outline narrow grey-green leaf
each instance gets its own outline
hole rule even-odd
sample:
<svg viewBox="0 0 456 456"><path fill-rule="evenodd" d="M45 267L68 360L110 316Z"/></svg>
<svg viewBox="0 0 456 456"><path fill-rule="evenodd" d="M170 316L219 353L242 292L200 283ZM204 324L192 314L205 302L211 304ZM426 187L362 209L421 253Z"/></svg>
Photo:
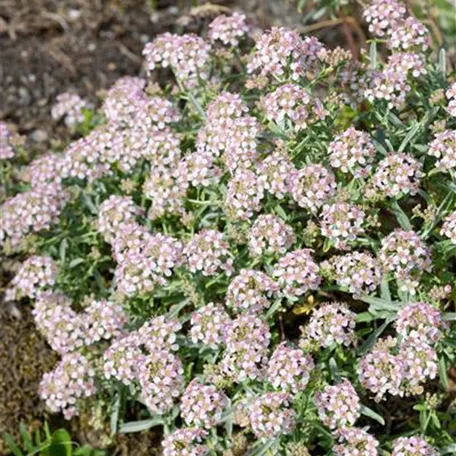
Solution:
<svg viewBox="0 0 456 456"><path fill-rule="evenodd" d="M375 411L364 405L361 405L360 411L362 415L366 416L373 419L382 425L385 425L385 422L382 416L375 412Z"/></svg>
<svg viewBox="0 0 456 456"><path fill-rule="evenodd" d="M441 48L439 52L439 60L438 64L439 70L444 76L446 73L446 50L443 48Z"/></svg>
<svg viewBox="0 0 456 456"><path fill-rule="evenodd" d="M383 310L396 312L400 310L402 306L399 302L395 301L391 301L375 297L369 296L359 298L363 301L371 305L373 309L378 310Z"/></svg>
<svg viewBox="0 0 456 456"><path fill-rule="evenodd" d="M363 344L360 348L359 350L359 354L362 355L366 353L368 351L374 346L377 341L377 340L384 331L389 324L393 321L393 318L389 318L379 327L375 330Z"/></svg>
<svg viewBox="0 0 456 456"><path fill-rule="evenodd" d="M444 356L442 356L439 361L439 375L442 385L445 389L446 390L448 390L449 386L447 369L447 365L446 360Z"/></svg>
<svg viewBox="0 0 456 456"><path fill-rule="evenodd" d="M329 361L329 365L333 378L337 383L340 382L341 378L340 372L338 368L337 364L334 358L332 356Z"/></svg>
<svg viewBox="0 0 456 456"><path fill-rule="evenodd" d="M406 214L396 201L392 201L391 205L391 209L402 229L406 230L407 231L411 231L412 227L411 223Z"/></svg>
<svg viewBox="0 0 456 456"><path fill-rule="evenodd" d="M370 57L370 65L371 69L375 69L377 65L377 45L375 41L372 41L370 45L369 55Z"/></svg>
<svg viewBox="0 0 456 456"><path fill-rule="evenodd" d="M117 433L118 425L118 421L120 406L120 395L118 392L115 396L113 403L112 408L110 419L111 436L115 435Z"/></svg>
<svg viewBox="0 0 456 456"><path fill-rule="evenodd" d="M403 152L407 146L410 141L412 140L419 130L420 128L420 124L416 123L411 129L408 134L407 134L399 147L398 152Z"/></svg>
<svg viewBox="0 0 456 456"><path fill-rule="evenodd" d="M451 444L442 448L440 451L440 453L441 455L456 454L456 442L455 444Z"/></svg>
<svg viewBox="0 0 456 456"><path fill-rule="evenodd" d="M142 431L156 426L163 425L163 418L152 418L152 419L129 422L120 425L119 430L120 433L133 433Z"/></svg>

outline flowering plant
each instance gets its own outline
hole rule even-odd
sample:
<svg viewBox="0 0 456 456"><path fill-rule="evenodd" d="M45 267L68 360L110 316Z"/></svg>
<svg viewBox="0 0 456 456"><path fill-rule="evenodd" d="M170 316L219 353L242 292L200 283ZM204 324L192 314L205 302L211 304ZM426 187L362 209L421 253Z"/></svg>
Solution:
<svg viewBox="0 0 456 456"><path fill-rule="evenodd" d="M455 403L450 403L448 371L455 360L454 296L456 241L456 85L446 73L444 52L432 53L430 32L396 0L374 0L363 13L373 37L369 53L356 60L342 48L328 49L319 40L276 26L253 41L244 15L220 16L209 27L208 36L162 34L145 46L144 55L149 78L122 77L108 92L101 109L105 121L63 151L39 157L20 172L22 191L1 205L0 241L6 255L28 254L7 292L8 299L31 298L36 324L62 361L42 378L41 395L51 410L70 418L87 411L95 403L102 407L113 432L134 432L156 426L163 428L163 455L293 454L379 455L447 454L454 448ZM169 72L170 83L163 88L152 82L157 70ZM11 159L13 149L7 143L0 158Z"/></svg>

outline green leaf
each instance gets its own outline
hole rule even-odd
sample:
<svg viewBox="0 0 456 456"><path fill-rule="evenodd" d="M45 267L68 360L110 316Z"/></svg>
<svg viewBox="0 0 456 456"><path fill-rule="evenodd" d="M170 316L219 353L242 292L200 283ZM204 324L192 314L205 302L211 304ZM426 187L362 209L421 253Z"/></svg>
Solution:
<svg viewBox="0 0 456 456"><path fill-rule="evenodd" d="M83 200L86 206L90 211L92 215L96 215L98 212L98 211L92 200L87 194L83 194Z"/></svg>
<svg viewBox="0 0 456 456"><path fill-rule="evenodd" d="M419 130L421 126L417 122L411 129L408 134L407 134L399 147L398 152L403 152L407 146L408 144L414 137Z"/></svg>
<svg viewBox="0 0 456 456"><path fill-rule="evenodd" d="M267 320L273 316L281 307L282 303L282 301L281 299L277 299L268 310L268 311L265 316L266 321Z"/></svg>
<svg viewBox="0 0 456 456"><path fill-rule="evenodd" d="M447 365L446 360L444 356L442 356L439 361L439 376L443 387L447 390L449 389L449 385L447 371Z"/></svg>
<svg viewBox="0 0 456 456"><path fill-rule="evenodd" d="M382 425L385 425L385 422L382 416L377 413L373 410L366 406L362 405L361 406L360 411L362 415L366 416L373 419Z"/></svg>
<svg viewBox="0 0 456 456"><path fill-rule="evenodd" d="M117 431L118 425L118 421L120 406L120 393L117 393L114 398L110 420L111 436L115 435Z"/></svg>
<svg viewBox="0 0 456 456"><path fill-rule="evenodd" d="M391 301L384 299L371 296L366 296L359 298L364 302L370 304L370 308L374 311L388 311L396 313L400 310L402 306L399 302L395 301Z"/></svg>
<svg viewBox="0 0 456 456"><path fill-rule="evenodd" d="M337 383L340 382L341 378L341 376L336 362L334 358L332 356L329 361L329 365L333 378Z"/></svg>
<svg viewBox="0 0 456 456"><path fill-rule="evenodd" d="M24 456L24 454L16 443L12 435L11 435L7 433L3 433L3 438L10 451L12 452L14 456Z"/></svg>
<svg viewBox="0 0 456 456"><path fill-rule="evenodd" d="M157 426L165 424L162 418L152 418L152 419L129 422L120 425L119 429L119 433L133 433L142 431Z"/></svg>
<svg viewBox="0 0 456 456"><path fill-rule="evenodd" d="M377 44L374 40L370 45L369 55L370 57L370 65L371 69L375 69L377 65Z"/></svg>
<svg viewBox="0 0 456 456"><path fill-rule="evenodd" d="M278 204L277 204L275 208L275 210L280 217L285 221L288 221L288 217L286 213L282 207Z"/></svg>
<svg viewBox="0 0 456 456"><path fill-rule="evenodd" d="M441 449L440 452L441 455L454 454L456 453L456 443L452 444L451 444Z"/></svg>
<svg viewBox="0 0 456 456"><path fill-rule="evenodd" d="M387 149L378 141L374 139L373 142L377 151L383 155L385 155L385 157L388 153Z"/></svg>
<svg viewBox="0 0 456 456"><path fill-rule="evenodd" d="M47 440L51 440L52 437L49 426L47 422L45 422L44 425L44 429L45 435Z"/></svg>
<svg viewBox="0 0 456 456"><path fill-rule="evenodd" d="M81 258L79 258L72 260L69 264L69 269L71 269L77 266L82 263L84 263L85 260Z"/></svg>
<svg viewBox="0 0 456 456"><path fill-rule="evenodd" d="M375 344L380 335L383 333L386 328L393 320L393 318L389 318L369 336L369 337L362 345L359 350L359 354L362 355L364 354L372 348Z"/></svg>
<svg viewBox="0 0 456 456"><path fill-rule="evenodd" d="M443 47L439 52L439 58L438 65L439 71L445 75L446 73L446 51Z"/></svg>
<svg viewBox="0 0 456 456"><path fill-rule="evenodd" d="M31 452L35 450L35 448L33 444L32 438L27 428L23 422L21 422L19 426L19 428L22 440L27 451L27 452Z"/></svg>
<svg viewBox="0 0 456 456"><path fill-rule="evenodd" d="M393 113L390 111L388 114L388 118L391 122L391 123L397 127L402 128L406 127L405 126L401 120Z"/></svg>
<svg viewBox="0 0 456 456"><path fill-rule="evenodd" d="M65 237L61 242L59 248L60 261L63 263L65 262L67 247L68 249L68 241Z"/></svg>
<svg viewBox="0 0 456 456"><path fill-rule="evenodd" d="M389 282L386 276L384 276L381 283L380 287L381 293L381 299L387 302L391 302L391 294L389 286Z"/></svg>
<svg viewBox="0 0 456 456"><path fill-rule="evenodd" d="M456 313L454 312L447 312L443 314L443 319L447 321L456 321Z"/></svg>
<svg viewBox="0 0 456 456"><path fill-rule="evenodd" d="M300 13L304 12L303 11L303 9L307 2L307 0L300 0L298 1L297 10Z"/></svg>
<svg viewBox="0 0 456 456"><path fill-rule="evenodd" d="M71 437L68 432L64 429L59 429L52 434L52 440L49 449L49 456L72 456L72 442Z"/></svg>
<svg viewBox="0 0 456 456"><path fill-rule="evenodd" d="M356 315L356 322L359 323L366 322L370 322L374 320L375 318L371 313L367 312L363 312Z"/></svg>
<svg viewBox="0 0 456 456"><path fill-rule="evenodd" d="M266 456L271 454L269 451L274 444L276 443L276 439L270 439L262 443L251 451L247 453L247 456Z"/></svg>
<svg viewBox="0 0 456 456"><path fill-rule="evenodd" d="M413 229L411 223L406 214L400 206L397 201L393 200L391 203L391 212L395 215L397 220L403 230L410 231Z"/></svg>

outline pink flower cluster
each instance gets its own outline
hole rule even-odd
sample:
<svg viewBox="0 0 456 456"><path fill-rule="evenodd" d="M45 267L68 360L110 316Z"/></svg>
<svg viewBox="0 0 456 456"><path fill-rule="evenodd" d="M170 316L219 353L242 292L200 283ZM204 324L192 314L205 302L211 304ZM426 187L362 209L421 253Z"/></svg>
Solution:
<svg viewBox="0 0 456 456"><path fill-rule="evenodd" d="M104 352L103 359L103 373L106 379L109 380L113 378L121 382L127 386L131 384L137 379L137 367L142 357L142 353L139 349L139 342L137 333L133 332L113 342L108 349Z"/></svg>
<svg viewBox="0 0 456 456"><path fill-rule="evenodd" d="M95 371L90 361L85 357L78 353L65 354L54 370L44 374L40 386L40 395L50 410L55 413L62 412L64 416L68 420L79 413L79 406L82 400L87 399L96 393L95 379Z"/></svg>
<svg viewBox="0 0 456 456"><path fill-rule="evenodd" d="M373 177L373 183L375 188L384 195L388 197L397 197L408 193L412 195L416 194L419 189L420 180L423 176L421 163L411 156L403 153L391 153L379 163L378 167Z"/></svg>
<svg viewBox="0 0 456 456"><path fill-rule="evenodd" d="M441 234L445 236L450 239L453 244L456 244L456 211L454 212L453 212L444 219L444 222L441 229Z"/></svg>
<svg viewBox="0 0 456 456"><path fill-rule="evenodd" d="M249 414L250 425L256 437L260 439L268 439L291 433L295 426L295 412L290 406L290 398L287 393L279 392L266 393L258 397L252 402Z"/></svg>
<svg viewBox="0 0 456 456"><path fill-rule="evenodd" d="M137 377L141 390L141 398L152 414L164 414L170 411L179 397L182 393L184 389L183 367L180 358L176 355L159 347L155 347L155 350L140 358L140 362L137 367Z"/></svg>
<svg viewBox="0 0 456 456"><path fill-rule="evenodd" d="M323 120L328 114L324 107L318 99L313 100L307 91L299 86L294 84L285 84L276 89L275 91L263 97L259 103L262 110L268 120L276 123L286 130L290 129L298 131L306 128L319 120Z"/></svg>
<svg viewBox="0 0 456 456"><path fill-rule="evenodd" d="M23 297L34 298L41 292L54 285L59 270L56 264L52 258L48 257L34 255L26 260L22 264L20 268L11 282L10 287L6 292L5 300L10 301L19 299Z"/></svg>
<svg viewBox="0 0 456 456"><path fill-rule="evenodd" d="M404 50L415 49L419 51L426 51L430 44L430 38L428 30L417 19L412 16L407 16L407 11L404 5L396 0L374 0L364 12L364 16L369 24L369 30L375 34L381 37L386 35L389 48L393 50Z"/></svg>
<svg viewBox="0 0 456 456"><path fill-rule="evenodd" d="M451 116L456 117L456 82L453 82L450 86L445 93L446 97L448 101L447 111Z"/></svg>
<svg viewBox="0 0 456 456"><path fill-rule="evenodd" d="M421 277L424 271L429 271L431 267L431 253L429 249L421 239L418 234L412 231L406 231L397 229L382 240L379 255L379 259L382 265L383 269L386 273L393 273L395 278L400 284L402 290L414 293Z"/></svg>
<svg viewBox="0 0 456 456"><path fill-rule="evenodd" d="M365 217L365 213L359 206L344 202L336 202L336 203L324 205L321 212L321 231L322 235L330 240L337 249L348 250L350 241L355 241L364 231L363 225Z"/></svg>
<svg viewBox="0 0 456 456"><path fill-rule="evenodd" d="M447 328L448 324L443 320L441 312L436 308L425 302L418 302L416 303L410 303L405 306L398 312L395 324L397 332L403 337L414 335L428 343L436 343L443 337L443 330Z"/></svg>
<svg viewBox="0 0 456 456"><path fill-rule="evenodd" d="M15 155L15 149L11 141L12 136L12 132L8 126L5 122L0 122L0 160L5 160L13 158Z"/></svg>
<svg viewBox="0 0 456 456"><path fill-rule="evenodd" d="M191 86L197 83L198 79L208 79L208 67L210 59L210 46L201 38L193 34L187 34L182 36L166 33L159 36L145 46L143 53L148 71L152 71L160 66L164 68L170 67L174 73L178 81Z"/></svg>
<svg viewBox="0 0 456 456"><path fill-rule="evenodd" d="M226 304L236 312L247 312L260 313L269 308L271 304L270 299L278 292L278 285L267 275L260 271L243 269L231 282L227 290L226 299Z"/></svg>
<svg viewBox="0 0 456 456"><path fill-rule="evenodd" d="M72 307L72 302L62 294L49 292L42 292L38 296L32 313L37 326L53 349L60 353L66 353L74 351L83 346L88 346L103 340L115 339L120 336L127 322L127 317L123 308L116 303L104 300L92 300L82 313L77 313Z"/></svg>
<svg viewBox="0 0 456 456"><path fill-rule="evenodd" d="M32 188L40 187L47 184L54 184L52 183L60 184L62 180L61 173L63 165L63 155L58 153L48 153L39 156L21 171L21 180L28 183Z"/></svg>
<svg viewBox="0 0 456 456"><path fill-rule="evenodd" d="M290 157L284 148L278 148L274 151L258 164L257 168L259 174L258 179L261 184L262 188L272 195L282 200L286 194L290 192L291 179L294 174L295 169Z"/></svg>
<svg viewBox="0 0 456 456"><path fill-rule="evenodd" d="M102 299L100 300L92 300L89 305L85 308L81 318L83 322L84 342L87 346L98 342L102 340L116 339L121 335L128 320L128 318L122 306L113 302Z"/></svg>
<svg viewBox="0 0 456 456"><path fill-rule="evenodd" d="M270 341L271 336L269 325L260 318L252 314L242 314L234 320L229 322L226 327L225 340L226 347L221 364L223 372L234 381L240 383L247 379L253 379L258 378L263 375L263 371L267 358L267 351Z"/></svg>
<svg viewBox="0 0 456 456"><path fill-rule="evenodd" d="M72 301L61 293L44 292L39 294L32 312L37 327L46 339L54 351L63 354L74 351L84 345L84 325L82 320L75 311L71 307Z"/></svg>
<svg viewBox="0 0 456 456"><path fill-rule="evenodd" d="M54 224L58 222L60 214L68 200L69 196L67 192L58 184L51 184L38 187L17 195L9 199L0 206L0 245L5 243L7 239L13 248L18 248L27 234L38 233L43 230L48 230Z"/></svg>
<svg viewBox="0 0 456 456"><path fill-rule="evenodd" d="M441 337L448 324L443 320L440 312L427 303L409 303L398 314L396 322L396 328L401 337L400 341L392 337L378 341L374 349L363 357L359 364L359 376L361 384L367 389L376 394L376 401L381 400L386 393L400 396L422 394L423 386L427 379L433 379L437 376L438 364L438 359L435 345Z"/></svg>
<svg viewBox="0 0 456 456"><path fill-rule="evenodd" d="M385 340L381 340L374 349L362 358L359 364L359 380L364 387L376 395L375 398L379 402L387 392L393 395L401 395L400 387L403 377L403 363L399 358L390 353L390 349L396 346L397 340L390 338Z"/></svg>
<svg viewBox="0 0 456 456"><path fill-rule="evenodd" d="M249 28L246 23L246 15L235 12L231 16L223 15L216 17L209 25L209 29L208 36L211 41L214 42L220 41L223 45L228 46L228 45L234 47L239 45L240 40L244 38L249 33Z"/></svg>
<svg viewBox="0 0 456 456"><path fill-rule="evenodd" d="M382 278L381 266L378 260L369 253L356 251L342 256L337 256L330 259L321 267L329 268L337 284L342 288L348 290L356 300L363 295L367 295L376 290L380 283Z"/></svg>
<svg viewBox="0 0 456 456"><path fill-rule="evenodd" d="M250 254L254 257L265 255L284 255L295 242L296 238L291 227L285 223L282 219L276 216L263 214L257 217L249 232L249 248Z"/></svg>
<svg viewBox="0 0 456 456"><path fill-rule="evenodd" d="M182 428L175 431L175 432L165 437L162 443L163 451L163 456L206 456L209 452L209 448L201 443L208 433L202 429L194 428Z"/></svg>
<svg viewBox="0 0 456 456"><path fill-rule="evenodd" d="M201 343L213 347L220 345L225 339L225 331L228 323L231 321L229 316L222 306L210 303L202 307L192 314L190 334L191 340L195 343Z"/></svg>
<svg viewBox="0 0 456 456"><path fill-rule="evenodd" d="M422 437L413 436L411 437L400 437L393 441L392 456L419 456L423 455L430 456L438 456L439 454L437 450L425 441Z"/></svg>
<svg viewBox="0 0 456 456"><path fill-rule="evenodd" d="M152 234L145 230L139 225L124 225L114 240L114 251L120 252L116 257L118 264L115 271L115 279L118 292L123 295L127 296L144 295L151 292L158 285L162 286L166 284L167 280L172 274L173 270L182 264L182 243L170 236L166 236L159 233Z"/></svg>
<svg viewBox="0 0 456 456"><path fill-rule="evenodd" d="M453 173L456 168L456 130L445 130L442 132L437 134L434 140L429 145L428 154L438 159L436 163L436 168L442 172L446 172Z"/></svg>
<svg viewBox="0 0 456 456"><path fill-rule="evenodd" d="M279 260L274 269L274 275L283 293L293 296L300 296L304 294L309 290L317 290L321 282L321 278L319 274L319 267L312 257L312 251L309 249L302 249L288 253Z"/></svg>
<svg viewBox="0 0 456 456"><path fill-rule="evenodd" d="M127 224L134 223L136 218L137 217L142 214L141 209L136 205L131 197L112 195L100 205L98 213L97 226L98 231L108 243L112 243L117 235Z"/></svg>
<svg viewBox="0 0 456 456"><path fill-rule="evenodd" d="M345 379L337 385L331 386L327 385L322 392L316 393L314 401L318 410L320 420L327 426L333 429L342 428L349 426L353 426L360 415L360 400L353 386L348 380Z"/></svg>
<svg viewBox="0 0 456 456"><path fill-rule="evenodd" d="M305 347L310 343L316 344L320 347L329 347L334 344L349 346L355 343L356 338L354 333L356 317L356 314L349 310L348 305L341 303L324 303L313 311L311 319L304 329L304 338L301 342L301 346Z"/></svg>
<svg viewBox="0 0 456 456"><path fill-rule="evenodd" d="M208 429L215 427L221 420L222 414L228 403L228 400L224 393L218 391L215 386L202 384L198 379L193 379L187 387L181 399L181 414L187 425L201 427Z"/></svg>
<svg viewBox="0 0 456 456"><path fill-rule="evenodd" d="M163 350L171 351L175 351L179 348L176 342L177 337L176 336L182 327L182 326L178 320L168 319L163 316L158 316L148 321L142 326L139 328L138 333L139 343L143 345L149 352L153 352L158 347Z"/></svg>
<svg viewBox="0 0 456 456"><path fill-rule="evenodd" d="M232 269L232 261L228 247L228 243L225 241L223 233L213 230L205 229L195 235L186 245L184 249L184 254L186 265L192 273L200 272L205 276L212 276L223 271L229 275Z"/></svg>
<svg viewBox="0 0 456 456"><path fill-rule="evenodd" d="M315 37L311 37L301 38L297 32L281 27L272 27L271 30L263 34L257 42L255 51L251 58L247 68L250 73L259 72L261 76L266 77L270 75L276 77L285 79L288 75L292 80L296 80L310 72L315 71L318 64L318 54L323 46Z"/></svg>
<svg viewBox="0 0 456 456"><path fill-rule="evenodd" d="M183 202L186 195L187 188L186 183L180 181L176 173L167 167L157 167L152 169L147 180L144 182L143 191L145 196L152 201L148 215L150 219L154 220L168 214L177 215L183 213Z"/></svg>
<svg viewBox="0 0 456 456"><path fill-rule="evenodd" d="M376 155L376 149L369 134L363 131L359 131L353 127L350 127L332 141L328 147L328 151L332 168L340 169L344 173L350 173L357 177L366 177L369 173Z"/></svg>
<svg viewBox="0 0 456 456"><path fill-rule="evenodd" d="M227 191L225 203L227 215L231 218L239 220L246 220L250 218L261 209L261 201L264 196L264 188L256 173L250 170L238 170L235 174L229 181Z"/></svg>
<svg viewBox="0 0 456 456"><path fill-rule="evenodd" d="M320 165L316 164L311 164L297 171L292 175L290 183L290 193L299 206L314 213L329 200L335 195L336 187L335 177L332 172Z"/></svg>
<svg viewBox="0 0 456 456"><path fill-rule="evenodd" d="M282 342L274 351L269 361L267 369L267 378L273 387L280 390L294 395L305 390L310 378L310 375L315 366L312 357L298 348L294 348L287 346L286 342Z"/></svg>
<svg viewBox="0 0 456 456"><path fill-rule="evenodd" d="M356 455L369 456L378 456L378 450L379 442L364 429L353 427L346 427L338 430L339 440L341 443L333 447L334 456L352 456Z"/></svg>
<svg viewBox="0 0 456 456"><path fill-rule="evenodd" d="M73 127L84 121L84 110L90 109L91 105L77 94L69 92L65 92L57 95L56 103L52 106L51 113L53 119L58 120L63 119L65 123L68 127Z"/></svg>

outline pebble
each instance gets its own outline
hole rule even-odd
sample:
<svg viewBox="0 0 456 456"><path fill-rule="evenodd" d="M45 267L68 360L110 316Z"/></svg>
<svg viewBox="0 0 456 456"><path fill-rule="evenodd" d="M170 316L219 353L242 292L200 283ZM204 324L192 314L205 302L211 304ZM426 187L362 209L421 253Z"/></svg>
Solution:
<svg viewBox="0 0 456 456"><path fill-rule="evenodd" d="M41 129L37 129L33 131L30 136L33 141L38 142L38 143L47 141L48 137L48 133L45 131Z"/></svg>
<svg viewBox="0 0 456 456"><path fill-rule="evenodd" d="M19 102L21 106L26 106L30 104L32 100L31 94L30 94L29 90L25 87L19 87L18 91L19 95Z"/></svg>

